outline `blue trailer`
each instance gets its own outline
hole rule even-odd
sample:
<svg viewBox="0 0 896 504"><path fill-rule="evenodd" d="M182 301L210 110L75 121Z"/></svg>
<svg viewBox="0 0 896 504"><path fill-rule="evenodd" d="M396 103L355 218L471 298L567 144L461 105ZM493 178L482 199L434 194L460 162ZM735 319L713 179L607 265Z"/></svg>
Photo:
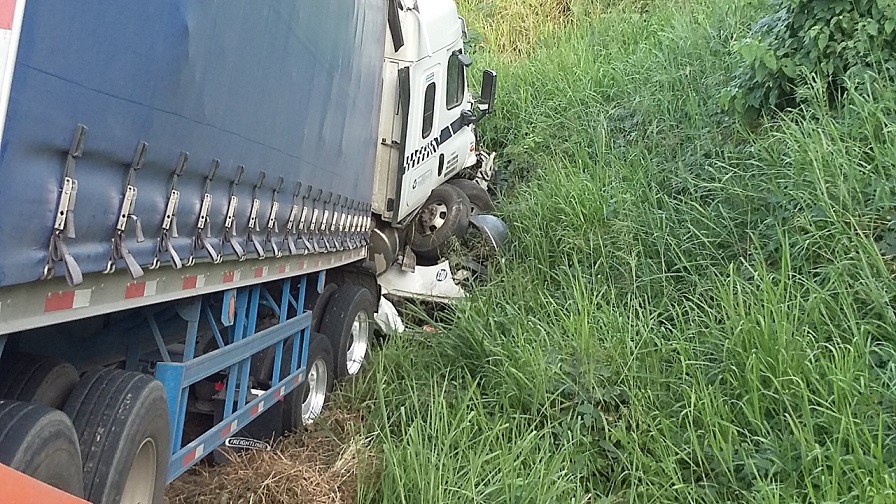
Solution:
<svg viewBox="0 0 896 504"><path fill-rule="evenodd" d="M476 228L493 238L503 232L487 214L491 159L475 146L475 124L492 109L496 76L486 71L481 98L474 98L466 86L465 27L452 1L355 0L350 2L161 0L139 3L110 0L4 0L0 2L0 354L0 464L91 503L160 503L166 484L223 446L246 447L302 428L319 416L335 381L362 371L387 278L394 291L429 298L445 289L418 286L429 275L451 284L440 252L448 239Z"/></svg>

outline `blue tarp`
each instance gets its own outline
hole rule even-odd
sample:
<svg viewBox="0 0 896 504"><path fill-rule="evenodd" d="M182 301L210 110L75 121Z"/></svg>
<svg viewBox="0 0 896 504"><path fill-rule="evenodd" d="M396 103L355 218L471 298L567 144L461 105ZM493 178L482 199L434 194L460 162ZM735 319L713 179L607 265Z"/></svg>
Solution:
<svg viewBox="0 0 896 504"><path fill-rule="evenodd" d="M83 156L73 172L79 184L75 213L76 237L66 243L85 274L105 269L129 165L140 140L149 144L144 168L136 176L138 196L135 214L142 219L146 241L139 245L129 230L126 244L142 266L152 262L172 176L181 150L190 153L186 172L177 185L182 194L177 218L180 237L173 241L182 258L189 254L209 163L219 157L222 165L212 186L211 232L214 238L221 239L231 182L239 165L246 165L237 217L239 236L245 240L252 190L261 169L267 173L260 215L266 222L273 187L279 175L286 179L278 200L281 227L287 218L296 181L367 203L371 198L386 30L385 2L381 0L265 0L154 0L147 2L112 0L44 0L28 2L0 155L0 287L38 280L46 262L65 160L76 127L80 123L89 129Z"/></svg>

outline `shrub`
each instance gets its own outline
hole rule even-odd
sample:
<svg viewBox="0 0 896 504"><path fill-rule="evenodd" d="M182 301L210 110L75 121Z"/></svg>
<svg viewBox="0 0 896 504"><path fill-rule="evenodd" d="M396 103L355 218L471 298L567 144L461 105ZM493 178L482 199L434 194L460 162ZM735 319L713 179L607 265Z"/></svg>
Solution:
<svg viewBox="0 0 896 504"><path fill-rule="evenodd" d="M736 44L742 60L734 76L734 81L723 95L723 107L749 114L768 109L790 108L798 104L794 93L810 79L816 79L823 85L832 104L842 97L849 81L863 81L874 75L896 76L896 0L770 0L774 13L756 23L748 36Z"/></svg>

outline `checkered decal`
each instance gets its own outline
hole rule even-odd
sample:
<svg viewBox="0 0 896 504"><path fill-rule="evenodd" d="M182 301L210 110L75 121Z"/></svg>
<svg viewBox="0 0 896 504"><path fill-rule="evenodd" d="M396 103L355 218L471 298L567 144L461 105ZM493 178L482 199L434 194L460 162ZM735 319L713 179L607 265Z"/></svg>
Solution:
<svg viewBox="0 0 896 504"><path fill-rule="evenodd" d="M440 145L439 138L437 137L409 155L406 159L404 167L405 174L406 173L436 154Z"/></svg>
<svg viewBox="0 0 896 504"><path fill-rule="evenodd" d="M463 128L463 122L462 118L458 118L448 126L447 126L432 140L408 155L405 160L404 167L404 172L406 173L423 163L438 152L438 148L452 137Z"/></svg>

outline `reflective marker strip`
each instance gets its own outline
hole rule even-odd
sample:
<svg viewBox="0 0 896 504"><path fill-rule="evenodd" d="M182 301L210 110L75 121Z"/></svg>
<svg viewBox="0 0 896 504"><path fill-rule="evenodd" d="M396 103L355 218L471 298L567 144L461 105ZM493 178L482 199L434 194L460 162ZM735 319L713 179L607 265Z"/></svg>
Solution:
<svg viewBox="0 0 896 504"><path fill-rule="evenodd" d="M156 295L158 280L152 280L154 281L142 282L134 282L127 284L124 297L126 300Z"/></svg>
<svg viewBox="0 0 896 504"><path fill-rule="evenodd" d="M264 406L264 401L260 401L252 410L251 415L254 416L258 415L263 410Z"/></svg>
<svg viewBox="0 0 896 504"><path fill-rule="evenodd" d="M240 270L236 270L234 271L230 271L223 274L222 282L226 284L227 283L231 283L240 281Z"/></svg>
<svg viewBox="0 0 896 504"><path fill-rule="evenodd" d="M278 271L280 274L284 274L288 272L289 270L289 265L287 264L280 264L278 267Z"/></svg>
<svg viewBox="0 0 896 504"><path fill-rule="evenodd" d="M221 433L221 437L222 439L226 438L232 434L232 433L237 431L238 421L234 420L231 424L224 428Z"/></svg>
<svg viewBox="0 0 896 504"><path fill-rule="evenodd" d="M189 290L198 288L202 288L205 284L205 275L189 275L183 277L182 284L182 290Z"/></svg>
<svg viewBox="0 0 896 504"><path fill-rule="evenodd" d="M254 277L257 278L261 278L268 275L268 270L270 269L267 266L263 267L259 267L255 268L254 273Z"/></svg>
<svg viewBox="0 0 896 504"><path fill-rule="evenodd" d="M48 293L45 300L44 312L52 312L72 309L85 307L89 306L91 294L92 291L88 289L83 290L69 291L61 291Z"/></svg>
<svg viewBox="0 0 896 504"><path fill-rule="evenodd" d="M199 445L196 449L188 453L183 459L182 463L184 468L191 464L195 461L201 458L204 452L204 443L203 445Z"/></svg>

